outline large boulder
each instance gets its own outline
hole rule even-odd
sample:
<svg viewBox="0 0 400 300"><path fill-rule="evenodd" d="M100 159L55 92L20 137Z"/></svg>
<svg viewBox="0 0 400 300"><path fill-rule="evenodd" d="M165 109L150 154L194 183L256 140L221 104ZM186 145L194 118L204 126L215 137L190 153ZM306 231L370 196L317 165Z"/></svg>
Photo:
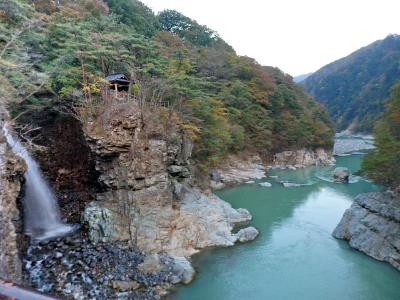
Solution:
<svg viewBox="0 0 400 300"><path fill-rule="evenodd" d="M195 271L190 262L187 258L180 256L172 256L168 257L161 254L151 254L147 255L142 263L138 265L138 270L145 274L157 274L161 272L169 272L171 276L171 282L174 284L181 283L188 284L193 280L195 275Z"/></svg>
<svg viewBox="0 0 400 300"><path fill-rule="evenodd" d="M374 193L360 194L355 198L351 207L344 214L340 222L335 229L332 235L336 238L341 239L348 240L351 247L363 252L372 257L378 260L388 262L400 271L400 195L395 195L388 192L382 193L376 192Z"/></svg>
<svg viewBox="0 0 400 300"><path fill-rule="evenodd" d="M193 280L195 275L195 271L191 264L185 257L173 256L172 275L173 273L174 282L176 283L181 282L185 284L189 283Z"/></svg>
<svg viewBox="0 0 400 300"><path fill-rule="evenodd" d="M342 167L336 167L333 173L333 178L334 182L341 183L347 183L349 182L349 178L351 174L350 170L348 168Z"/></svg>
<svg viewBox="0 0 400 300"><path fill-rule="evenodd" d="M236 235L237 241L242 242L246 242L254 240L258 235L259 233L257 229L253 227L248 227L238 231L238 232Z"/></svg>

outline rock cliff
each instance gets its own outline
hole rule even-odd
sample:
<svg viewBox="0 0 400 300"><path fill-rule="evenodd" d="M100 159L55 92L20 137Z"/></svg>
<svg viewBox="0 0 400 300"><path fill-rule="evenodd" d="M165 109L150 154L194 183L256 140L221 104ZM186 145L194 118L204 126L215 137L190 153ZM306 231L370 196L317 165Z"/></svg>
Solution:
<svg viewBox="0 0 400 300"><path fill-rule="evenodd" d="M238 184L251 180L264 178L267 168L258 154L250 153L241 153L241 155L231 155L224 161L222 165L212 171L210 175L211 177L210 186L214 189L220 189L226 186Z"/></svg>
<svg viewBox="0 0 400 300"><path fill-rule="evenodd" d="M339 239L348 240L351 247L363 252L372 257L378 260L388 262L400 271L400 195L395 193L389 192L382 193L376 192L374 193L360 194L354 199L354 203L344 214L340 222L333 232L333 236Z"/></svg>
<svg viewBox="0 0 400 300"><path fill-rule="evenodd" d="M336 162L331 153L328 152L324 149L320 148L315 150L306 149L302 149L294 151L286 151L279 153L275 154L273 163L273 167L280 168L302 168L308 166L332 165Z"/></svg>
<svg viewBox="0 0 400 300"><path fill-rule="evenodd" d="M97 118L87 123L85 130L89 146L92 152L102 191L96 195L96 200L87 205L84 215L84 221L89 225L89 237L94 242L105 242L124 241L144 251L157 253L163 251L179 256L188 256L205 247L218 246L232 246L238 238L232 231L235 224L249 221L251 217L247 210L241 209L237 210L211 193L205 193L191 186L191 166L189 161L193 143L184 135L177 122L166 110L148 110L142 113L139 107L131 103L127 104L121 103L99 114Z"/></svg>
<svg viewBox="0 0 400 300"><path fill-rule="evenodd" d="M17 205L17 199L21 191L21 184L25 167L24 163L18 158L14 156L9 148L1 130L0 131L0 278L11 280L15 282L21 282L22 278L22 270L19 252L20 244L16 243L21 241L22 225L19 211Z"/></svg>

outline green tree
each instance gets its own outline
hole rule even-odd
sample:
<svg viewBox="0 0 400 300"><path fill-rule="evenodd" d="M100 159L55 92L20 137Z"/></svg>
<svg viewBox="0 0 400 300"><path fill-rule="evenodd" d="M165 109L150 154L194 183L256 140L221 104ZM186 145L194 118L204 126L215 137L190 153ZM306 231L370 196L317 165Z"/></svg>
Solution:
<svg viewBox="0 0 400 300"><path fill-rule="evenodd" d="M400 82L398 82L392 90L391 96L386 104L385 111L383 115L377 123L374 132L376 148L367 155L362 165L363 172L367 174L369 178L386 185L395 187L400 185Z"/></svg>
<svg viewBox="0 0 400 300"><path fill-rule="evenodd" d="M150 8L149 8L141 2L136 0L107 0L111 12L120 17L121 22L125 24L134 28L139 33L143 34L147 37L153 36L156 32L159 25L157 19Z"/></svg>

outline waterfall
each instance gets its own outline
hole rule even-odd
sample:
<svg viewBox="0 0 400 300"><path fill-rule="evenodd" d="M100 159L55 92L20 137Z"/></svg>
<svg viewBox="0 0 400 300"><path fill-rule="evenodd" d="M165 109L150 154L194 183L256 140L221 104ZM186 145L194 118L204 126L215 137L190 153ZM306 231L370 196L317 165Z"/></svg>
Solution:
<svg viewBox="0 0 400 300"><path fill-rule="evenodd" d="M56 237L65 235L75 230L75 226L64 224L61 219L56 197L53 191L45 179L37 163L30 155L26 148L15 138L9 132L5 125L3 130L7 140L14 153L24 159L27 166L27 170L24 175L25 179L25 195L23 200L24 212L24 228L25 234L29 235L32 241L41 241L50 239Z"/></svg>

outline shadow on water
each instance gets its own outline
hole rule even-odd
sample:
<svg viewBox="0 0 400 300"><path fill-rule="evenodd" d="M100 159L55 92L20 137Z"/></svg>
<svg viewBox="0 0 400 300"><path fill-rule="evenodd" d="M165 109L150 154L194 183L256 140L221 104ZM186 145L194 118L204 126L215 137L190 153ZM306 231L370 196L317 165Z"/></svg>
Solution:
<svg viewBox="0 0 400 300"><path fill-rule="evenodd" d="M252 225L259 229L260 235L255 241L228 248L205 251L194 257L193 261L198 273L194 282L187 286L179 287L177 293L170 295L172 299L192 300L279 299L364 299L368 300L377 299L387 300L400 299L400 273L387 264L376 261L363 254L350 248L347 242L335 240L330 234L339 221L343 213L351 204L352 198L359 193L379 190L379 187L360 179L350 184L336 184L318 179L316 174L324 168L309 168L302 170L291 171L283 170L274 170L270 174L278 178L267 178L263 180L272 183L272 187L268 188L259 186L258 182L218 191L217 195L237 208L242 207L248 209L253 216ZM347 166L354 172L358 170L362 159L360 155L338 157L337 166ZM294 187L283 187L280 181L302 184L310 184Z"/></svg>

